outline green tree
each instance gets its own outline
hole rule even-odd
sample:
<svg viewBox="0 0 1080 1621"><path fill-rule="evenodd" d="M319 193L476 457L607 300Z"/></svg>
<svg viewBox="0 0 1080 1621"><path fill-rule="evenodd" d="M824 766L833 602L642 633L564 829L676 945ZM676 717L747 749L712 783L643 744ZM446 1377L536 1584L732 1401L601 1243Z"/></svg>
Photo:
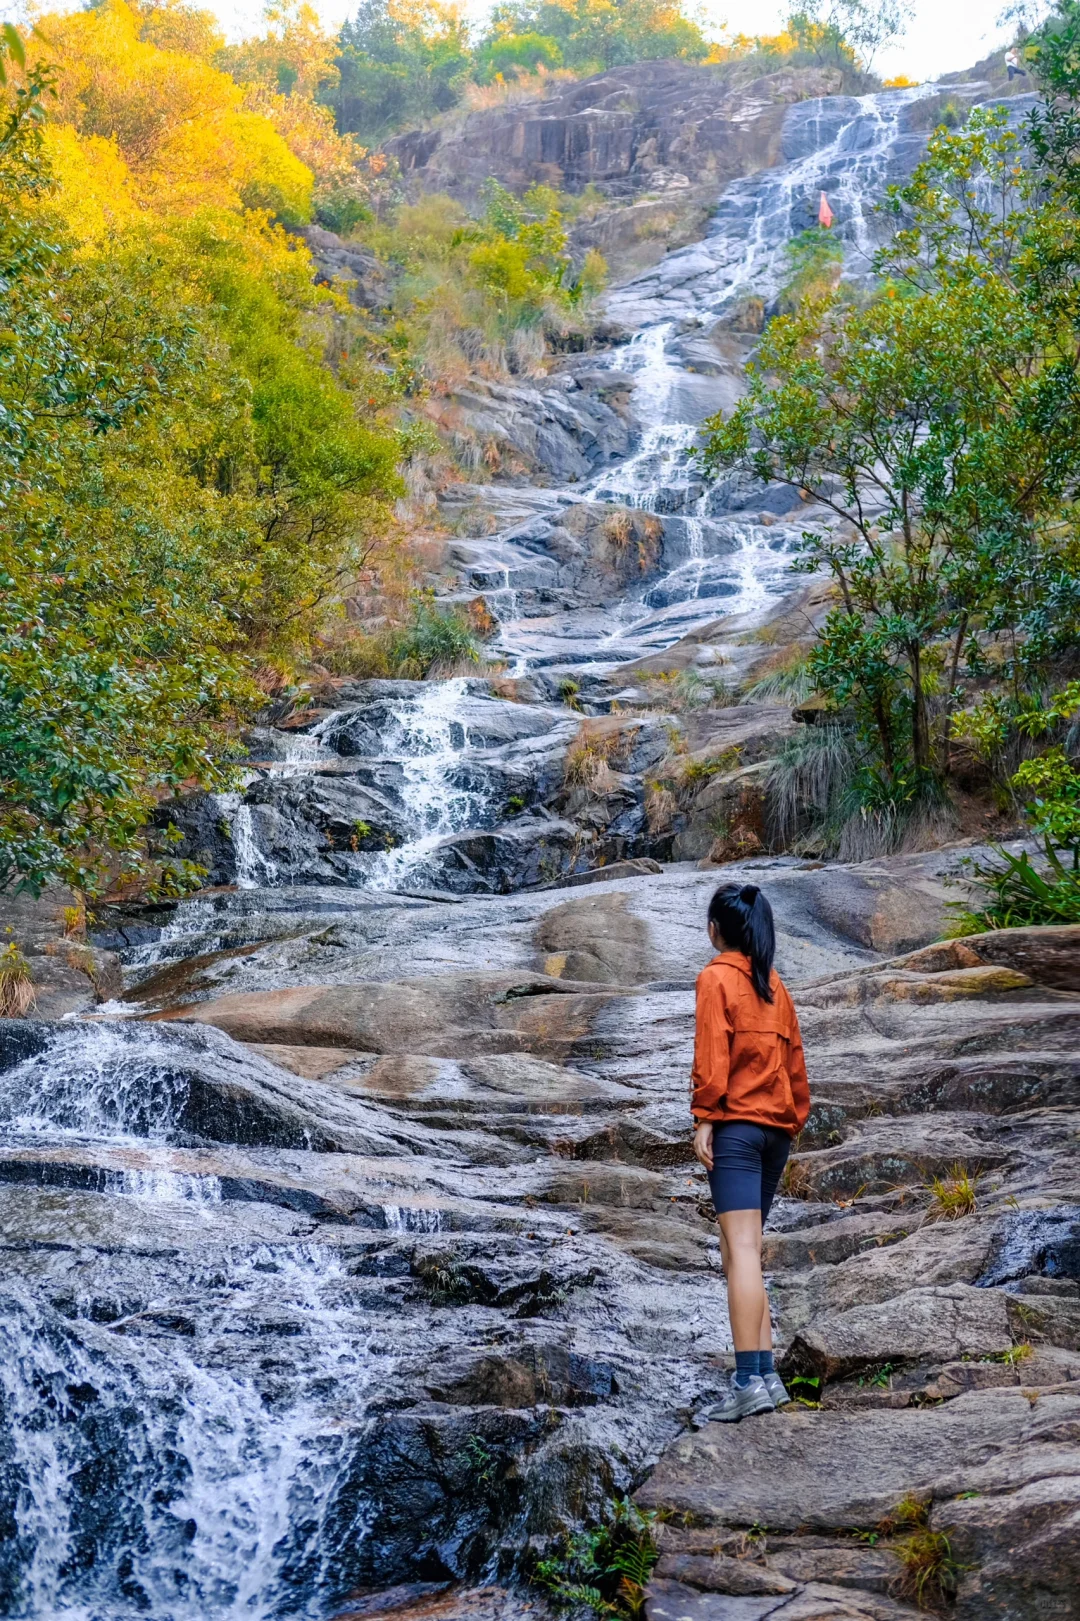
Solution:
<svg viewBox="0 0 1080 1621"><path fill-rule="evenodd" d="M493 49L501 38L534 34L555 41L567 66L592 73L639 60L674 58L700 60L707 55L710 47L699 25L687 15L679 0L507 0L495 7L480 53Z"/></svg>
<svg viewBox="0 0 1080 1621"><path fill-rule="evenodd" d="M362 0L353 18L344 25L339 36L340 52L336 60L340 83L324 92L327 102L333 107L339 130L354 132L372 145L396 130L450 109L458 102L472 67L471 48L466 25L454 10L430 0Z"/></svg>
<svg viewBox="0 0 1080 1621"><path fill-rule="evenodd" d="M554 38L531 31L520 34L505 34L489 40L478 51L476 61L477 78L484 84L499 75L506 76L518 73L535 73L538 67L549 69L561 67L563 61L562 52L558 43Z"/></svg>
<svg viewBox="0 0 1080 1621"><path fill-rule="evenodd" d="M272 226L220 211L114 233L100 255L69 242L44 154L40 128L49 75L39 70L10 100L0 144L0 886L40 887L54 877L90 891L134 875L169 889L195 876L165 851L148 854L143 830L158 801L181 785L215 786L225 780L236 722L261 701L251 675L258 664L301 656L345 578L360 565L394 492L396 443L363 425L348 378L358 369L340 340L346 314L312 283L309 260ZM323 361L320 326L337 341L338 377Z"/></svg>
<svg viewBox="0 0 1080 1621"><path fill-rule="evenodd" d="M914 9L909 0L811 0L788 19L788 29L800 37L819 59L840 65L852 58L868 73L877 53L904 33Z"/></svg>

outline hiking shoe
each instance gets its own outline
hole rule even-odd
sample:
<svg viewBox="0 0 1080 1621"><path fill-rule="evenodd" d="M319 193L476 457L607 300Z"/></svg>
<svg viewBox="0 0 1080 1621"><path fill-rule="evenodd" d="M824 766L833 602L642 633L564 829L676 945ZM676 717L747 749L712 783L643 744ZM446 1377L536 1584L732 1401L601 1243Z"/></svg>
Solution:
<svg viewBox="0 0 1080 1621"><path fill-rule="evenodd" d="M745 1386L739 1386L732 1382L726 1396L703 1415L704 1422L734 1422L746 1417L772 1411L774 1403L761 1376L752 1375Z"/></svg>
<svg viewBox="0 0 1080 1621"><path fill-rule="evenodd" d="M775 1371L760 1376L775 1409L787 1404L790 1404L792 1399L785 1387L781 1378Z"/></svg>

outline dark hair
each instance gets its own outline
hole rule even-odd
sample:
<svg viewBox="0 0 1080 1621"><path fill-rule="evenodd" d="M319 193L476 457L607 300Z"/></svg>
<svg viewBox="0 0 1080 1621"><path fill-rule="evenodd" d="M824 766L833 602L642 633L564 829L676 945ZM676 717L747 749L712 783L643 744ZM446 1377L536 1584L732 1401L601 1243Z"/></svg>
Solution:
<svg viewBox="0 0 1080 1621"><path fill-rule="evenodd" d="M727 946L744 953L750 959L752 981L757 994L768 1003L774 1001L769 978L775 954L775 931L772 909L764 894L753 884L727 884L718 888L711 899L708 910L708 922L715 926Z"/></svg>

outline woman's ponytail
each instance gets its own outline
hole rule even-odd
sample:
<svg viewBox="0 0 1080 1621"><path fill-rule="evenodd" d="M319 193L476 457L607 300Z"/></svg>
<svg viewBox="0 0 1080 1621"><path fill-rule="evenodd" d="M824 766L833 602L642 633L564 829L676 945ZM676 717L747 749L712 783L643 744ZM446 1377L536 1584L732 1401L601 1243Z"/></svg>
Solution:
<svg viewBox="0 0 1080 1621"><path fill-rule="evenodd" d="M708 922L715 926L727 946L746 955L750 959L752 981L757 994L768 1003L773 1001L770 979L775 952L775 929L771 906L759 888L752 884L728 884L716 889L708 908Z"/></svg>

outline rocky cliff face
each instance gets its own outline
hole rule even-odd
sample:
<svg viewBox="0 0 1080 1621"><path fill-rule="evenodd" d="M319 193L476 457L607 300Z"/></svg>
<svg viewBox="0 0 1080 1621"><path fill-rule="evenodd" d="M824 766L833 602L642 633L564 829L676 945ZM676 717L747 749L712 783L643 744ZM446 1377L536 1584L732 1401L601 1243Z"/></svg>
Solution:
<svg viewBox="0 0 1080 1621"><path fill-rule="evenodd" d="M685 185L709 184L714 196L731 179L777 162L784 112L793 102L829 95L840 87L840 74L830 69L782 71L733 91L720 70L671 61L632 64L568 86L558 85L545 98L474 113L461 120L393 138L386 146L406 177L424 191L441 191L472 200L489 174L517 191L538 182L575 192L594 182L608 195L625 200L649 190L676 190Z"/></svg>

